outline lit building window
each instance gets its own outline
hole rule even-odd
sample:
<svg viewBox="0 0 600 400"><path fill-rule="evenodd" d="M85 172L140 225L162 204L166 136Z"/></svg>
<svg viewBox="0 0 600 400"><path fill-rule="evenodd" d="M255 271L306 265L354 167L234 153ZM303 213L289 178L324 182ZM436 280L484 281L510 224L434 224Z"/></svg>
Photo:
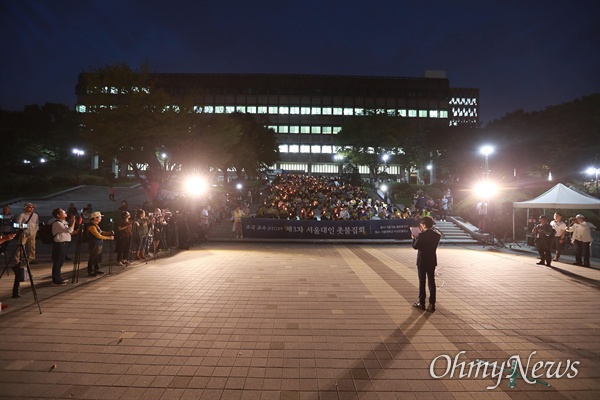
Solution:
<svg viewBox="0 0 600 400"><path fill-rule="evenodd" d="M257 107L253 106L249 106L245 109L247 109L247 113L254 114L258 113L257 112Z"/></svg>
<svg viewBox="0 0 600 400"><path fill-rule="evenodd" d="M268 126L268 129L271 130L271 129L275 132L279 131L278 130L278 126L275 125L272 125Z"/></svg>
<svg viewBox="0 0 600 400"><path fill-rule="evenodd" d="M289 114L289 107L285 106L281 106L280 108L279 106L279 113L282 114Z"/></svg>
<svg viewBox="0 0 600 400"><path fill-rule="evenodd" d="M300 127L298 126L290 126L290 133L294 134L298 134L300 131Z"/></svg>
<svg viewBox="0 0 600 400"><path fill-rule="evenodd" d="M440 113L440 118L448 118L448 111L446 110L441 110Z"/></svg>
<svg viewBox="0 0 600 400"><path fill-rule="evenodd" d="M110 93L113 94L117 94L119 93L118 88L114 87L111 87L110 89Z"/></svg>
<svg viewBox="0 0 600 400"><path fill-rule="evenodd" d="M290 107L290 114L300 114L300 108L298 107Z"/></svg>
<svg viewBox="0 0 600 400"><path fill-rule="evenodd" d="M311 111L310 107L301 107L300 112L303 115L310 115Z"/></svg>
<svg viewBox="0 0 600 400"><path fill-rule="evenodd" d="M289 145L289 153L299 153L299 145L297 145L291 144L293 145Z"/></svg>
<svg viewBox="0 0 600 400"><path fill-rule="evenodd" d="M269 106L268 109L268 113L271 114L278 114L278 107L274 106Z"/></svg>
<svg viewBox="0 0 600 400"><path fill-rule="evenodd" d="M257 109L257 113L260 114L266 114L267 112L267 107L265 106L258 106Z"/></svg>
<svg viewBox="0 0 600 400"><path fill-rule="evenodd" d="M437 110L430 110L429 113L430 118L438 118L439 113L438 112Z"/></svg>
<svg viewBox="0 0 600 400"><path fill-rule="evenodd" d="M317 126L312 126L311 129L311 133L314 134L321 134L321 127Z"/></svg>
<svg viewBox="0 0 600 400"><path fill-rule="evenodd" d="M344 108L343 111L343 115L353 115L354 110L351 108Z"/></svg>
<svg viewBox="0 0 600 400"><path fill-rule="evenodd" d="M322 107L322 114L325 115L331 115L332 113L332 108L328 107L324 107L323 109Z"/></svg>
<svg viewBox="0 0 600 400"><path fill-rule="evenodd" d="M321 146L319 145L312 145L311 148L311 153L321 153Z"/></svg>
<svg viewBox="0 0 600 400"><path fill-rule="evenodd" d="M388 109L387 111L387 115L390 116L396 116L396 110L394 109Z"/></svg>
<svg viewBox="0 0 600 400"><path fill-rule="evenodd" d="M319 107L312 107L311 110L311 114L314 115L320 115L321 113L321 108Z"/></svg>
<svg viewBox="0 0 600 400"><path fill-rule="evenodd" d="M236 112L245 113L246 111L246 107L244 106L236 106L235 108Z"/></svg>
<svg viewBox="0 0 600 400"><path fill-rule="evenodd" d="M417 110L411 109L409 109L408 112L408 117L416 117L417 115Z"/></svg>
<svg viewBox="0 0 600 400"><path fill-rule="evenodd" d="M321 152L324 153L331 154L333 151L333 149L331 145L323 145L321 148Z"/></svg>
<svg viewBox="0 0 600 400"><path fill-rule="evenodd" d="M310 153L310 146L308 145L300 145L300 153Z"/></svg>
<svg viewBox="0 0 600 400"><path fill-rule="evenodd" d="M76 111L80 113L85 113L86 111L86 106L84 105L77 105L76 107Z"/></svg>
<svg viewBox="0 0 600 400"><path fill-rule="evenodd" d="M337 108L333 108L333 115L343 115L343 109L341 108L335 107Z"/></svg>
<svg viewBox="0 0 600 400"><path fill-rule="evenodd" d="M214 112L218 114L220 114L224 113L225 109L225 107L223 106L215 106L215 108Z"/></svg>
<svg viewBox="0 0 600 400"><path fill-rule="evenodd" d="M355 108L354 110L354 114L357 115L364 115L364 109L362 108Z"/></svg>
<svg viewBox="0 0 600 400"><path fill-rule="evenodd" d="M333 130L333 134L338 134L341 130L343 128L339 127L334 127L332 128Z"/></svg>
<svg viewBox="0 0 600 400"><path fill-rule="evenodd" d="M279 126L279 133L285 134L289 133L289 127L287 126Z"/></svg>
<svg viewBox="0 0 600 400"><path fill-rule="evenodd" d="M214 113L214 107L212 106L204 106L204 112L207 113Z"/></svg>
<svg viewBox="0 0 600 400"><path fill-rule="evenodd" d="M229 114L235 112L235 107L233 106L226 106L225 108L225 112Z"/></svg>
<svg viewBox="0 0 600 400"><path fill-rule="evenodd" d="M408 116L407 115L407 110L405 109L402 109L398 110L398 115L404 117Z"/></svg>
<svg viewBox="0 0 600 400"><path fill-rule="evenodd" d="M332 127L322 127L322 134L332 134Z"/></svg>
<svg viewBox="0 0 600 400"><path fill-rule="evenodd" d="M310 127L308 126L301 126L300 129L300 133L305 134L309 134L310 132Z"/></svg>
<svg viewBox="0 0 600 400"><path fill-rule="evenodd" d="M426 118L428 113L427 114L427 110L419 110L419 117L422 118Z"/></svg>
<svg viewBox="0 0 600 400"><path fill-rule="evenodd" d="M282 144L284 145L279 145L279 152L282 153L288 153L288 145L286 144Z"/></svg>

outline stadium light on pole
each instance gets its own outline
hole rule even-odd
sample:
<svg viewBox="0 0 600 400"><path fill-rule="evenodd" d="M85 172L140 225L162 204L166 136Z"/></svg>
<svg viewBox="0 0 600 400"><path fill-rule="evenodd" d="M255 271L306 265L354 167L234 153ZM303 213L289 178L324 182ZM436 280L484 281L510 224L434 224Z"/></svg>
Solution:
<svg viewBox="0 0 600 400"><path fill-rule="evenodd" d="M77 157L76 176L76 185L79 186L79 182L80 164L80 156L84 155L85 154L84 150L76 148L75 147L72 151L76 156Z"/></svg>
<svg viewBox="0 0 600 400"><path fill-rule="evenodd" d="M489 181L489 177L490 173L488 161L489 155L493 153L494 152L494 148L493 147L489 145L485 145L480 148L480 152L484 155L484 169L485 179Z"/></svg>

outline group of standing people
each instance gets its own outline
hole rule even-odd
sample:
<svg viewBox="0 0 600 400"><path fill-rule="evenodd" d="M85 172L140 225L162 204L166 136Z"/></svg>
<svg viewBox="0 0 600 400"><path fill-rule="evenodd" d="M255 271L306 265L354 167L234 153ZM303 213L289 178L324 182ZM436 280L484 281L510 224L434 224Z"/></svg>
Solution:
<svg viewBox="0 0 600 400"><path fill-rule="evenodd" d="M574 265L590 267L590 262L592 235L591 231L598 228L586 219L584 215L579 214L569 219L569 226L563 220L563 215L559 212L555 212L553 221L549 221L547 216L543 215L539 217L539 223L532 228L532 235L535 244L538 251L540 260L537 264L542 265L551 266L551 261L560 261L560 257L565 245L570 239L575 248L575 260ZM555 251L555 257L552 259L552 251Z"/></svg>

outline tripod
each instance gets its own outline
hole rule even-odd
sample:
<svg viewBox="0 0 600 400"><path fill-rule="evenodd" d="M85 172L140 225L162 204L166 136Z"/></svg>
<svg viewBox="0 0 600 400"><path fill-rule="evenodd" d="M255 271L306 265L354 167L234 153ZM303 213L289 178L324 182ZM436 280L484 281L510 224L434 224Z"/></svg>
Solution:
<svg viewBox="0 0 600 400"><path fill-rule="evenodd" d="M496 246L504 248L508 248L507 247L502 240L498 239L495 235L493 231L492 230L484 240L483 243L483 249L484 247L485 249L486 245L492 246Z"/></svg>
<svg viewBox="0 0 600 400"><path fill-rule="evenodd" d="M19 293L21 277L22 277L20 272L22 264L24 261L27 272L32 290L34 300L37 302L38 308L41 315L42 312L39 300L37 294L25 246L23 242L24 229L19 229L17 236L18 244L12 255L9 260L15 257L18 251L19 253L19 259L16 263L14 269L15 275L15 279L13 287L13 297L18 297Z"/></svg>
<svg viewBox="0 0 600 400"><path fill-rule="evenodd" d="M78 283L79 276L79 272L81 256L81 250L83 235L85 234L84 230L84 226L83 221L78 228L78 230L75 253L74 258L74 262L72 276L72 283Z"/></svg>

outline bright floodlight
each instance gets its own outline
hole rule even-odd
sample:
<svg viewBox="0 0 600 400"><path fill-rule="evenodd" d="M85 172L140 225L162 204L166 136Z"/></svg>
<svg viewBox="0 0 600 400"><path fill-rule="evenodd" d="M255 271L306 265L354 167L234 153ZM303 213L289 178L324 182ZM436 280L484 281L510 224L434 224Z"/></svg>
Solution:
<svg viewBox="0 0 600 400"><path fill-rule="evenodd" d="M487 182L481 182L477 184L474 188L475 193L478 197L485 198L489 198L493 197L496 193L497 191L497 187L495 183L493 182L485 181Z"/></svg>
<svg viewBox="0 0 600 400"><path fill-rule="evenodd" d="M195 176L187 179L185 185L186 191L192 195L197 196L205 193L208 186L206 180L199 177Z"/></svg>
<svg viewBox="0 0 600 400"><path fill-rule="evenodd" d="M426 166L426 169L431 171L432 169L432 165L430 164Z"/></svg>
<svg viewBox="0 0 600 400"><path fill-rule="evenodd" d="M237 189L240 190L242 189L243 185L240 183L239 182L236 186Z"/></svg>
<svg viewBox="0 0 600 400"><path fill-rule="evenodd" d="M79 155L77 156L83 155L85 154L84 150L78 149L79 148L75 148L72 150L73 154Z"/></svg>
<svg viewBox="0 0 600 400"><path fill-rule="evenodd" d="M386 162L387 162L388 158L389 160L389 156L388 154L384 154L382 157L383 161Z"/></svg>
<svg viewBox="0 0 600 400"><path fill-rule="evenodd" d="M597 169L593 167L589 167L586 171L587 174L592 175L597 174L599 170L597 170Z"/></svg>
<svg viewBox="0 0 600 400"><path fill-rule="evenodd" d="M380 190L385 193L386 191L387 193L387 185L383 184L380 186Z"/></svg>
<svg viewBox="0 0 600 400"><path fill-rule="evenodd" d="M493 153L494 149L492 146L487 145L482 147L481 147L480 151L484 156L488 156Z"/></svg>
<svg viewBox="0 0 600 400"><path fill-rule="evenodd" d="M340 154L335 154L334 156L334 160L339 161L343 160L344 159L344 155Z"/></svg>

